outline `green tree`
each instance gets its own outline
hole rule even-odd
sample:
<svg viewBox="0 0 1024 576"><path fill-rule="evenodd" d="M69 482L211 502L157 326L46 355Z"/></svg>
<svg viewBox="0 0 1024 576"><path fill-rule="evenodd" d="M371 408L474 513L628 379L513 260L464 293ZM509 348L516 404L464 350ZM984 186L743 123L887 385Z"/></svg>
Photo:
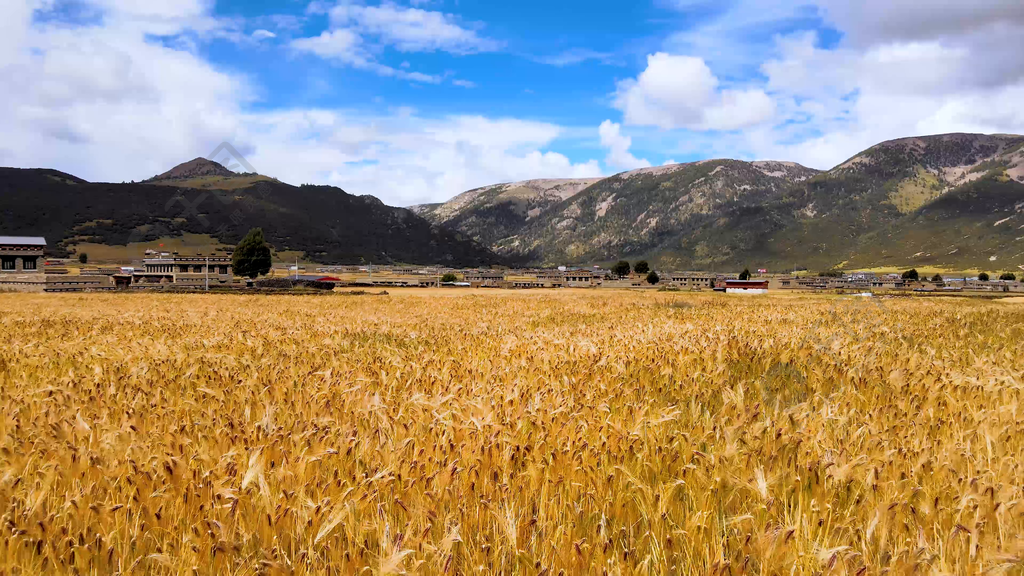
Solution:
<svg viewBox="0 0 1024 576"><path fill-rule="evenodd" d="M981 272L978 277L978 280L981 281L986 282L990 280L990 279L989 275L985 272Z"/></svg>
<svg viewBox="0 0 1024 576"><path fill-rule="evenodd" d="M629 275L631 270L631 266L628 261L620 260L611 269L612 273L621 278Z"/></svg>
<svg viewBox="0 0 1024 576"><path fill-rule="evenodd" d="M647 261L641 260L636 263L633 267L633 271L639 274L646 274L650 271L650 267Z"/></svg>
<svg viewBox="0 0 1024 576"><path fill-rule="evenodd" d="M650 270L647 275L646 280L649 284L654 285L658 284L660 282L660 278L658 274L654 270Z"/></svg>
<svg viewBox="0 0 1024 576"><path fill-rule="evenodd" d="M740 274L738 279L741 280L749 280L751 277L751 272L746 267Z"/></svg>
<svg viewBox="0 0 1024 576"><path fill-rule="evenodd" d="M455 283L457 280L457 276L453 273L445 273L441 278L441 283Z"/></svg>
<svg viewBox="0 0 1024 576"><path fill-rule="evenodd" d="M917 281L920 277L918 271L915 269L911 269L902 273L902 279L906 280Z"/></svg>
<svg viewBox="0 0 1024 576"><path fill-rule="evenodd" d="M931 281L934 283L939 283L943 282L943 280L942 276L938 273L937 273L932 277Z"/></svg>
<svg viewBox="0 0 1024 576"><path fill-rule="evenodd" d="M1000 280L1007 281L1014 281L1016 280L1016 276L1015 274L1010 272L1005 272L1007 273L1003 273L1000 277Z"/></svg>
<svg viewBox="0 0 1024 576"><path fill-rule="evenodd" d="M240 276L253 279L261 275L266 275L270 270L272 263L271 249L266 242L261 228L252 228L237 246L233 254L232 261L234 272Z"/></svg>
<svg viewBox="0 0 1024 576"><path fill-rule="evenodd" d="M88 254L83 252L78 255L78 259L81 264L87 264L88 262Z"/></svg>

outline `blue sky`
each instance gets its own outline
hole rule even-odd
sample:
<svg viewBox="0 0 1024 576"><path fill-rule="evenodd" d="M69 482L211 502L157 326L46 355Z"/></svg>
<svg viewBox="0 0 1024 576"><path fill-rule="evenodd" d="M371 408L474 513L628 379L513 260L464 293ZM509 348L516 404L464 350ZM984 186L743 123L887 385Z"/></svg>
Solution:
<svg viewBox="0 0 1024 576"><path fill-rule="evenodd" d="M0 119L0 165L55 167L92 180L142 179L230 141L258 171L295 183L325 183L401 205L444 200L470 187L529 178L602 176L636 168L715 157L790 160L825 169L884 139L949 131L1024 132L1024 56L1017 47L1024 32L1024 4L1017 0L933 1L925 11L913 0L810 0L805 2L662 0L632 2L420 0L220 0L10 0L0 7L0 73L13 80L0 89L0 104L11 113Z"/></svg>

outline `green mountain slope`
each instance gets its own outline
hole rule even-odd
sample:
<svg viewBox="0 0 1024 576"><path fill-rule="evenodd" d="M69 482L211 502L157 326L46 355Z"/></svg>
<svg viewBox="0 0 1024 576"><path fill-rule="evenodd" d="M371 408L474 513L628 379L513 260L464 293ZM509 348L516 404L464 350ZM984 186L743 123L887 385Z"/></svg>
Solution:
<svg viewBox="0 0 1024 576"><path fill-rule="evenodd" d="M251 227L262 227L267 237L277 250L303 251L309 259L325 263L393 262L471 266L503 263L502 259L465 235L431 223L406 209L387 206L372 196L353 196L338 188L326 186L293 186L271 179L237 182L232 179L248 179L253 175L228 176L208 167L198 170L181 170L176 177L184 181L196 178L228 178L227 189L201 189L171 185L159 178L144 184L91 183L57 171L0 168L0 230L9 235L43 235L49 240L51 253L61 255L78 241L117 246L187 233L208 234L227 244L237 243Z"/></svg>
<svg viewBox="0 0 1024 576"><path fill-rule="evenodd" d="M553 206L573 196L600 180L599 178L587 179L543 179L501 184L467 191L445 203L415 206L410 209L434 222L463 232L486 245L492 245L505 238L516 233L538 216Z"/></svg>
<svg viewBox="0 0 1024 576"><path fill-rule="evenodd" d="M861 267L926 264L971 267L1005 260L1007 266L1019 264L1022 231L1015 227L1019 189L1024 183L1024 137L1011 135L949 134L896 140L878 144L825 173L790 163L718 160L635 171L606 178L522 221L509 220L490 234L482 234L479 227L466 225L494 208L465 207L449 224L486 244L502 255L540 264L579 264L644 257L666 268L727 269L758 266L776 270L798 268L823 269L842 264ZM425 216L439 222L435 209L423 211Z"/></svg>

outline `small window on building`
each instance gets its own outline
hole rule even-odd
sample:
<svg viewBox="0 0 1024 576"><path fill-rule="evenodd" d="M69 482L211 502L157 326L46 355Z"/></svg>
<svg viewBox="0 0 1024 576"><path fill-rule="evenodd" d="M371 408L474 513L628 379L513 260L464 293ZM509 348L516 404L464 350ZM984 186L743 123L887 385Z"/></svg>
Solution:
<svg viewBox="0 0 1024 576"><path fill-rule="evenodd" d="M16 270L16 259L13 257L2 257L0 260L0 267L4 271L12 271Z"/></svg>
<svg viewBox="0 0 1024 576"><path fill-rule="evenodd" d="M200 265L195 265L197 266L193 266L193 272L196 273L202 273L203 271L202 266Z"/></svg>
<svg viewBox="0 0 1024 576"><path fill-rule="evenodd" d="M34 258L24 258L23 261L23 270L37 270L37 260Z"/></svg>

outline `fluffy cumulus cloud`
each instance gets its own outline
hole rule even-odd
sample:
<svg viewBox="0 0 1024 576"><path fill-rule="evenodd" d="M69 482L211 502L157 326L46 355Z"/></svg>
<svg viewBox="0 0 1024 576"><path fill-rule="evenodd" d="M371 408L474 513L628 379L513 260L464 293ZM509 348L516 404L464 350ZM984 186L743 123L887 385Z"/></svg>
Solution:
<svg viewBox="0 0 1024 576"><path fill-rule="evenodd" d="M1024 133L1024 51L1018 48L1024 35L1024 4L1018 0L979 0L972 2L937 0L925 6L913 0L867 0L855 4L844 0L815 0L812 6L799 8L757 0L742 0L716 18L672 37L669 47L712 62L712 69L740 70L752 67L764 81L754 86L774 102L774 123L748 126L737 134L687 134L687 147L697 141L721 154L749 157L791 159L819 168L829 168L879 141L906 136L952 132ZM674 121L657 124L703 130L714 123L699 121L704 111L691 102L704 102L699 96L670 85L640 90L646 72L618 93L617 104L624 110L626 122L657 123L657 111ZM697 64L677 62L675 68L695 84L713 84L712 76ZM732 53L723 58L720 47L701 38L733 38ZM824 43L820 31L824 27L840 31L840 41ZM649 106L655 92L668 93L660 107ZM776 30L767 43L755 30ZM759 105L749 103L736 107L754 111Z"/></svg>
<svg viewBox="0 0 1024 576"><path fill-rule="evenodd" d="M601 145L609 150L605 162L611 168L624 171L652 166L646 159L637 159L629 150L632 144L632 138L621 134L621 126L606 119L599 127L599 133Z"/></svg>
<svg viewBox="0 0 1024 576"><path fill-rule="evenodd" d="M461 55L497 50L501 46L499 42L480 36L476 30L462 26L454 15L412 7L401 6L388 2L374 6L343 1L331 7L317 1L309 6L310 13L327 12L330 27L317 36L294 39L290 46L297 51L311 53L337 63L375 72L383 76L418 82L439 83L444 80L444 76L401 70L380 62L379 56L387 47L402 52L433 52L440 51Z"/></svg>
<svg viewBox="0 0 1024 576"><path fill-rule="evenodd" d="M623 112L626 124L654 126L666 129L684 128L695 130L733 130L761 124L771 119L774 113L774 101L761 89L722 89L719 81L702 58L676 55L659 52L648 56L646 69L636 78L623 81L618 84L613 104Z"/></svg>
<svg viewBox="0 0 1024 576"><path fill-rule="evenodd" d="M883 140L913 135L955 132L1024 133L1024 53L1008 48L1024 36L1024 5L1018 2L978 2L966 13L962 4L951 4L948 8L923 11L903 1L878 3L877 10L887 18L866 20L840 3L826 5L826 15L841 29L850 31L847 41L832 49L821 48L814 32L800 32L778 40L778 56L764 63L761 69L768 79L768 87L787 110L790 123L767 134L752 135L751 141L757 155L785 156L818 167L830 167L861 150ZM906 23L905 27L893 25L893 21Z"/></svg>
<svg viewBox="0 0 1024 576"><path fill-rule="evenodd" d="M46 6L27 0L9 0L1 11L0 73L7 81L0 93L0 135L0 165L57 168L94 181L140 180L161 172L182 161L211 153L222 141L232 142L258 171L294 183L331 183L357 194L373 194L396 205L445 200L466 189L496 182L541 177L600 175L598 162L574 163L563 155L546 149L565 134L560 126L542 122L457 115L426 119L405 108L377 116L363 111L291 109L253 112L247 95L259 92L247 79L217 68L175 42L150 41L146 21L134 12L118 13L116 4L103 4L104 18L84 26L32 17ZM189 13L182 17L202 19L209 15ZM152 24L162 30L166 22Z"/></svg>
<svg viewBox="0 0 1024 576"><path fill-rule="evenodd" d="M563 133L562 128L548 123L474 116L454 116L437 119L422 118L407 110L392 115L369 118L328 110L286 111L245 116L244 131L238 138L252 152L246 157L258 170L291 182L313 181L334 184L352 193L373 194L392 204L403 205L445 200L464 190L500 182L547 177L594 177L603 174L598 162L573 163L565 155L543 150ZM310 140L310 134L318 134L320 139Z"/></svg>
<svg viewBox="0 0 1024 576"><path fill-rule="evenodd" d="M1008 33L1015 28L1019 30L1024 24L1024 4L1016 0L973 0L969 3L955 0L933 0L925 6L912 0L864 0L858 3L853 3L842 0L818 0L818 5L822 8L827 19L842 30L853 45L866 46L895 41L925 41L940 38L960 38L973 36L979 33L989 34L1001 30ZM1012 50L1010 45L1003 48L1009 57L1019 57L1019 50Z"/></svg>
<svg viewBox="0 0 1024 576"><path fill-rule="evenodd" d="M146 27L136 18L138 12L118 13L113 3L103 4L104 18L97 23L74 27L55 24L33 24L32 12L45 6L25 0L10 0L3 10L27 15L14 32L19 42L0 53L0 73L7 80L0 94L0 132L5 136L0 144L0 165L61 167L69 171L121 180L125 171L137 176L156 172L181 150L212 146L232 131L238 113L250 90L246 79L219 71L187 51L168 48L146 40ZM161 30L168 24L161 22L153 25ZM195 13L182 13L182 17L195 17ZM10 19L0 18L9 26Z"/></svg>

